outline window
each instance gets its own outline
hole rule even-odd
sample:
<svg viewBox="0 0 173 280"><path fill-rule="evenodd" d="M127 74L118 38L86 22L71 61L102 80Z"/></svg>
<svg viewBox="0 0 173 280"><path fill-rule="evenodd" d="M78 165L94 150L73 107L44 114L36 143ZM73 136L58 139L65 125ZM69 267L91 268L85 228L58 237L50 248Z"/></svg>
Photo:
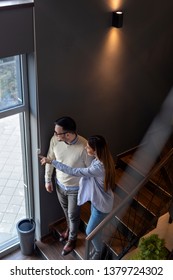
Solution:
<svg viewBox="0 0 173 280"><path fill-rule="evenodd" d="M1 59L0 60L0 111L21 105L23 104L23 100L21 84L21 76L20 61L18 56L14 56L16 57L12 57Z"/></svg>
<svg viewBox="0 0 173 280"><path fill-rule="evenodd" d="M0 59L0 136L1 134L0 141L0 254L10 247L18 243L18 238L16 228L16 223L21 219L30 216L29 209L32 208L27 201L31 201L29 185L30 175L30 170L28 162L29 140L30 139L28 130L29 124L28 115L28 96L27 89L26 66L26 56L14 56L11 57Z"/></svg>

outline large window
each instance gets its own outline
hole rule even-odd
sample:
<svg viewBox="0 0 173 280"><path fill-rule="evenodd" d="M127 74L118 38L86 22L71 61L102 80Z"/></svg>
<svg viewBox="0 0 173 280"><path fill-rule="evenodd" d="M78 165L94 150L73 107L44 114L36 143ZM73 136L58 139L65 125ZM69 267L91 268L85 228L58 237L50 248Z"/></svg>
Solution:
<svg viewBox="0 0 173 280"><path fill-rule="evenodd" d="M28 104L27 81L25 56L15 56L6 58L0 59L0 254L3 254L4 250L18 243L18 238L16 228L16 223L21 219L27 216L30 216L29 210L31 205L29 205L27 201L31 201L30 196L29 184L30 176L30 170L28 162L29 144L29 138Z"/></svg>

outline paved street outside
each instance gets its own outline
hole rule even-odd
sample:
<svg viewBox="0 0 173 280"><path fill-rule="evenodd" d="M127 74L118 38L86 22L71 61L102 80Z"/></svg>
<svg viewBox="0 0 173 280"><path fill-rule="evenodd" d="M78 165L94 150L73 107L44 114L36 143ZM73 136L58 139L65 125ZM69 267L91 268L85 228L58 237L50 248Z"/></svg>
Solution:
<svg viewBox="0 0 173 280"><path fill-rule="evenodd" d="M17 235L16 227L16 223L21 219L25 217L25 200L24 193L23 176L22 157L20 135L19 114L1 119L0 120L0 249L4 243Z"/></svg>

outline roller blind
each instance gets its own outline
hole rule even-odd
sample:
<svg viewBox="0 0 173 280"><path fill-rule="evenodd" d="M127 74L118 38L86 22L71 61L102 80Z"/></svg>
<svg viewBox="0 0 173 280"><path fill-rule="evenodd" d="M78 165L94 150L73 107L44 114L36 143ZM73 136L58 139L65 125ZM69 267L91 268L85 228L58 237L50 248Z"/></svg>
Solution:
<svg viewBox="0 0 173 280"><path fill-rule="evenodd" d="M34 43L33 20L33 8L30 4L30 6L20 6L19 4L19 7L13 7L5 9L6 8L0 9L0 58L19 54L29 53L34 51Z"/></svg>

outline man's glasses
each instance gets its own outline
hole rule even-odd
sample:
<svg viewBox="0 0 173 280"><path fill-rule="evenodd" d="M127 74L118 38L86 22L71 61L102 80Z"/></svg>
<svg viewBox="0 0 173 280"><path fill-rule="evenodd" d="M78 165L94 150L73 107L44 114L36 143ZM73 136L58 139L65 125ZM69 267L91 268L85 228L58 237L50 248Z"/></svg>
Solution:
<svg viewBox="0 0 173 280"><path fill-rule="evenodd" d="M54 133L56 136L62 135L68 133L67 131L62 133L57 133L55 130Z"/></svg>

